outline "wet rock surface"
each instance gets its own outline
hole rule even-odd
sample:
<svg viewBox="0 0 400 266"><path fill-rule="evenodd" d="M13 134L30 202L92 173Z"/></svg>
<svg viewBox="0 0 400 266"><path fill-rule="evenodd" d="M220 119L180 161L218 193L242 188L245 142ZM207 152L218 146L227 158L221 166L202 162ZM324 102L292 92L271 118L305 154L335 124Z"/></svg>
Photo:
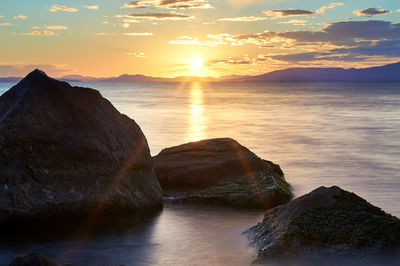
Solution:
<svg viewBox="0 0 400 266"><path fill-rule="evenodd" d="M247 207L268 209L287 202L292 198L290 186L285 180L284 175L279 165L262 159L233 139L227 138L212 139L180 145L162 150L154 159L155 172L164 191L164 195L167 200L186 202L207 203L233 206L238 207Z"/></svg>
<svg viewBox="0 0 400 266"><path fill-rule="evenodd" d="M61 266L61 264L58 264L50 260L46 257L42 255L35 253L31 253L29 254L20 256L14 259L9 265L10 266Z"/></svg>
<svg viewBox="0 0 400 266"><path fill-rule="evenodd" d="M152 170L153 165L146 138L135 121L120 113L97 91L89 88L73 87L66 83L50 78L42 71L36 70L0 97L0 222L23 219L53 217L64 217L106 212L119 212L160 207L162 203L162 190Z"/></svg>
<svg viewBox="0 0 400 266"><path fill-rule="evenodd" d="M331 188L321 187L288 203L269 210L265 215L263 221L247 231L251 243L257 247L259 257L264 258L279 255L288 255L299 254L310 251L317 251L332 252L367 249L374 250L386 250L400 245L400 219L386 213L355 194L335 186Z"/></svg>

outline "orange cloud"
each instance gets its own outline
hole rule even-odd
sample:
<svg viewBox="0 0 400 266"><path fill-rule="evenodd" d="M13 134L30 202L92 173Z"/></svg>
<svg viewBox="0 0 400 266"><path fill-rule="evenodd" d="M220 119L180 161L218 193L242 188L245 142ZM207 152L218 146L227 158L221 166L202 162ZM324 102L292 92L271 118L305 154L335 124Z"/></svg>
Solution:
<svg viewBox="0 0 400 266"><path fill-rule="evenodd" d="M76 12L79 10L75 8L71 8L64 6L58 5L54 5L48 10L51 12L63 11L68 12Z"/></svg>

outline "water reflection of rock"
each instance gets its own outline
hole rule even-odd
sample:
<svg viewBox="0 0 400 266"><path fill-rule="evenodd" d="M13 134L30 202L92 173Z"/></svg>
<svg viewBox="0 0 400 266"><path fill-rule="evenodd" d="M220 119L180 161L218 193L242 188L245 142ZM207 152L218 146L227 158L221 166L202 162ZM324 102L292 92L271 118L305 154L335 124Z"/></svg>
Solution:
<svg viewBox="0 0 400 266"><path fill-rule="evenodd" d="M14 230L7 229L7 233L2 229L0 244L0 264L5 265L18 256L34 252L42 254L59 263L77 265L129 265L133 262L143 265L152 260L152 256L156 247L153 242L153 232L160 218L162 211L157 211L132 215L127 214L101 217L88 228L82 231L82 224L85 224L85 220L78 219L60 220L52 222L48 221L45 223L30 223L23 227L19 226Z"/></svg>

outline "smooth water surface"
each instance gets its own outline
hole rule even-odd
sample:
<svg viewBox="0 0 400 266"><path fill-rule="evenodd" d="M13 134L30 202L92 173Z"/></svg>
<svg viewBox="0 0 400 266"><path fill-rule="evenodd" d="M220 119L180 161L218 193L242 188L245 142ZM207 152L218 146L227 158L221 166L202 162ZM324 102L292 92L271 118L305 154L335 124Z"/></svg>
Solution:
<svg viewBox="0 0 400 266"><path fill-rule="evenodd" d="M320 186L337 185L354 192L391 213L400 216L400 114L400 84L326 83L299 83L252 84L236 83L227 84L213 83L208 84L196 83L179 84L173 83L109 84L105 83L89 84L76 84L96 88L121 111L137 121L147 137L153 156L163 148L205 138L232 137L261 157L281 165L287 179L293 186L297 197Z"/></svg>
<svg viewBox="0 0 400 266"><path fill-rule="evenodd" d="M281 165L288 182L293 185L295 194L299 196L321 186L337 185L345 189L356 193L374 204L395 215L400 216L400 84L387 83L381 84L345 83L274 83L270 84L252 83L182 83L75 83L74 85L96 88L122 112L135 119L146 135L153 155L155 155L163 148L206 138L232 137L261 157ZM261 219L262 213L220 208L199 208L191 206L167 206L164 211L141 229L91 239L83 246L72 241L47 243L48 246L34 246L41 250L48 250L48 254L55 255L61 250L78 254L81 260L88 262L97 257L107 265L115 264L140 265L146 264L165 265L183 264L188 265L243 265L250 264L254 257L254 251L250 248L241 232ZM0 94L11 87L12 83L0 83ZM14 256L15 250L0 251L0 257L5 258L7 251ZM98 249L104 249L105 253L98 254Z"/></svg>

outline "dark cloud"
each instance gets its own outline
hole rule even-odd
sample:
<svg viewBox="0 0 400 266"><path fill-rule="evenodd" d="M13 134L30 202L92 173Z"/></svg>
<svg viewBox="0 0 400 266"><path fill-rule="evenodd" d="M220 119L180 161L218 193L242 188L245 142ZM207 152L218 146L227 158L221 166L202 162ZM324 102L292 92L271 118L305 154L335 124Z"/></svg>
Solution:
<svg viewBox="0 0 400 266"><path fill-rule="evenodd" d="M203 8L212 8L212 7L208 2L207 0L137 0L139 1L135 1L127 3L122 6L122 8L146 8L148 7L166 9L180 9Z"/></svg>
<svg viewBox="0 0 400 266"><path fill-rule="evenodd" d="M314 11L298 9L287 9L283 10L273 10L263 11L263 13L269 16L279 17L298 16L303 16L310 15L314 14Z"/></svg>
<svg viewBox="0 0 400 266"><path fill-rule="evenodd" d="M335 49L331 50L332 53L349 53L358 55L375 56L387 56L400 57L400 40L383 40L381 41L376 41L366 42L355 47Z"/></svg>
<svg viewBox="0 0 400 266"><path fill-rule="evenodd" d="M372 21L351 21L331 23L321 30L313 31L299 31L277 32L266 32L248 35L239 35L233 36L234 39L244 41L263 44L263 42L268 43L268 41L274 38L279 38L290 39L297 42L304 43L317 43L328 42L337 45L353 45L362 40L394 39L400 39L400 23L395 23L383 21L370 20Z"/></svg>
<svg viewBox="0 0 400 266"><path fill-rule="evenodd" d="M352 13L356 14L358 16L367 16L369 17L377 15L382 15L390 13L390 11L389 10L374 8L376 7L371 7L361 10L357 10Z"/></svg>
<svg viewBox="0 0 400 266"><path fill-rule="evenodd" d="M273 56L269 57L275 60L284 61L288 63L310 62L315 61L336 61L357 62L364 61L368 58L359 55L351 54L345 54L329 52L325 53L313 52L308 52L310 53L306 53L286 54Z"/></svg>
<svg viewBox="0 0 400 266"><path fill-rule="evenodd" d="M137 13L135 14L119 15L116 17L123 18L137 18L153 20L186 20L194 18L193 16L187 14L173 13Z"/></svg>

